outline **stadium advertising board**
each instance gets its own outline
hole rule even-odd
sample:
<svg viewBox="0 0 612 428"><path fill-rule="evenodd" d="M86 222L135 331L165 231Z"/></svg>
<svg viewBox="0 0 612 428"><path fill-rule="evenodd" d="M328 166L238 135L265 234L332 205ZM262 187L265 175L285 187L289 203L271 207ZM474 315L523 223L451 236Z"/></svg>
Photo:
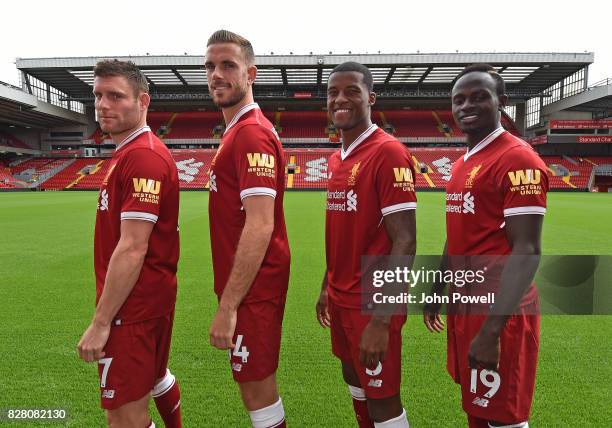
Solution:
<svg viewBox="0 0 612 428"><path fill-rule="evenodd" d="M550 129L612 129L612 120L550 120Z"/></svg>
<svg viewBox="0 0 612 428"><path fill-rule="evenodd" d="M578 142L581 143L612 143L612 136L579 136L578 138Z"/></svg>

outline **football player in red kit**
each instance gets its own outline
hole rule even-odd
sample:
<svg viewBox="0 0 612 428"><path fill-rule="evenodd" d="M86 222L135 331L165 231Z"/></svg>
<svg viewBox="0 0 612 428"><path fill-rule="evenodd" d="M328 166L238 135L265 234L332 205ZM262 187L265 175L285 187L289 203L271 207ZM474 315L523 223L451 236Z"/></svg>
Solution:
<svg viewBox="0 0 612 428"><path fill-rule="evenodd" d="M179 253L178 215L179 207L179 186L176 165L169 151L145 123L150 100L146 78L133 63L109 60L99 62L94 69L94 92L96 114L102 131L110 134L116 148L98 197L94 245L94 260L96 279L96 310L92 321L78 344L79 357L88 362L98 361L100 381L101 405L106 411L109 425L120 427L155 427L147 411L151 394L167 427L181 427L179 386L167 367L177 290L176 272Z"/></svg>
<svg viewBox="0 0 612 428"><path fill-rule="evenodd" d="M452 110L455 121L467 136L468 148L467 153L454 163L446 192L447 239L444 259L452 265L454 256L476 258L485 256L492 260L503 260L498 276L490 282L495 284L495 301L484 310L471 303L448 309L447 319L447 369L454 380L461 385L462 403L470 427L504 426L527 427L534 390L539 339L538 295L532 281L538 266L541 248L540 237L545 212L548 181L545 164L527 143L503 129L500 122L501 111L507 100L503 79L492 66L479 64L466 68L458 77L452 91ZM444 326L440 313L440 305L425 305L424 323L430 331L441 331ZM441 291L441 284L436 284L437 292Z"/></svg>
<svg viewBox="0 0 612 428"><path fill-rule="evenodd" d="M214 289L220 302L210 328L210 343L220 349L229 349L232 374L240 389L241 396L253 424L255 428L285 427L285 416L275 377L279 358L281 330L289 276L290 255L284 219L283 204L285 169L282 147L274 127L266 118L253 99L252 86L257 74L252 45L243 37L225 30L219 30L209 37L205 61L209 90L215 104L221 108L227 126L209 172L209 218L214 277Z"/></svg>
<svg viewBox="0 0 612 428"><path fill-rule="evenodd" d="M326 215L326 250L327 266L316 311L320 325L331 328L332 351L341 361L343 377L350 391L357 420L360 427L380 427L393 428L408 427L408 420L400 398L401 358L401 331L406 319L405 313L392 315L368 314L361 310L365 291L361 286L362 269L361 258L366 255L415 255L416 245L414 171L409 150L395 138L371 122L371 108L375 101L372 75L368 68L358 63L348 62L335 67L329 77L327 93L327 107L334 124L342 133L342 148L330 157L328 164L328 180Z"/></svg>

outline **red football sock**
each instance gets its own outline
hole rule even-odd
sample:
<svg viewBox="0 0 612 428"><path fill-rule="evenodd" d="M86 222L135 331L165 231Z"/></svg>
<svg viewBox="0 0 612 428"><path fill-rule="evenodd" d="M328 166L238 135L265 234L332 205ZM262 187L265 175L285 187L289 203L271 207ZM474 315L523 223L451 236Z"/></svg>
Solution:
<svg viewBox="0 0 612 428"><path fill-rule="evenodd" d="M487 420L479 418L473 416L468 414L467 416L469 428L489 428L489 425Z"/></svg>
<svg viewBox="0 0 612 428"><path fill-rule="evenodd" d="M163 420L166 428L181 428L180 397L180 393L179 386L176 380L172 379L173 381L171 385L157 395L155 389L153 395L155 403L159 413ZM169 376L167 375L164 381Z"/></svg>
<svg viewBox="0 0 612 428"><path fill-rule="evenodd" d="M352 402L359 428L372 428L374 427L373 423L370 419L367 406L367 400L359 400L352 397Z"/></svg>

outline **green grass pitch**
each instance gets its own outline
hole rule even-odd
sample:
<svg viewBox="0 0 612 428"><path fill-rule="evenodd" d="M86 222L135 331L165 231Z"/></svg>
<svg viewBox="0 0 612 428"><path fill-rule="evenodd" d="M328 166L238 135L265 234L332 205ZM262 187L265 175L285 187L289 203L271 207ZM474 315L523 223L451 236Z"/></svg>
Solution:
<svg viewBox="0 0 612 428"><path fill-rule="evenodd" d="M0 408L66 408L69 413L68 427L94 427L106 425L99 405L96 366L79 361L76 352L77 341L93 315L94 291L92 247L96 192L48 192L44 193L0 193L0 333L2 350L0 361ZM341 377L339 362L330 353L329 334L315 321L314 308L324 264L324 194L320 192L288 192L285 199L286 218L292 253L292 266L278 378L289 425L296 427L349 427L355 425L349 393ZM181 257L179 269L179 290L170 366L181 383L184 426L189 427L216 426L250 426L230 374L226 352L214 350L208 345L208 328L216 303L213 295L207 213L207 192L181 193ZM612 411L610 404L612 373L612 316L544 316L542 321L541 350L531 423L533 427L553 426L610 426ZM426 333L419 314L413 314L404 328L402 398L412 426L465 426L458 389L445 372L445 336ZM610 194L554 193L549 195L549 211L545 220L543 244L545 254L612 254L610 235ZM420 193L418 212L418 253L435 254L441 252L444 235L443 193ZM58 423L21 423L14 426L58 426ZM154 421L160 426L161 420L153 410Z"/></svg>

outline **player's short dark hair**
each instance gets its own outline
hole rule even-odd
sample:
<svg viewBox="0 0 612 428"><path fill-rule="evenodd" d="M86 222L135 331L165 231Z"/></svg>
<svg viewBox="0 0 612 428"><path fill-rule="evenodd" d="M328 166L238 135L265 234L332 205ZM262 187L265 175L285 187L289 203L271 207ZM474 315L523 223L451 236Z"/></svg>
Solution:
<svg viewBox="0 0 612 428"><path fill-rule="evenodd" d="M494 67L488 64L484 63L478 63L470 65L465 68L461 72L457 77L455 81L467 74L473 72L484 72L489 74L494 79L496 86L496 92L498 96L505 95L505 83L503 79Z"/></svg>
<svg viewBox="0 0 612 428"><path fill-rule="evenodd" d="M125 77L134 91L135 96L138 96L139 92L149 93L149 87L148 82L145 76L132 61L120 61L116 59L106 59L98 62L94 68L94 77L100 77L121 76Z"/></svg>
<svg viewBox="0 0 612 428"><path fill-rule="evenodd" d="M329 76L337 72L357 72L362 74L363 78L363 83L367 86L368 91L373 92L373 79L372 74L368 67L362 64L353 61L349 61L338 65L332 70Z"/></svg>
<svg viewBox="0 0 612 428"><path fill-rule="evenodd" d="M230 43L238 45L243 53L246 61L249 64L254 64L255 60L255 56L253 48L251 42L247 39L239 35L228 30L221 29L214 32L209 38L207 42L207 47L213 44Z"/></svg>

